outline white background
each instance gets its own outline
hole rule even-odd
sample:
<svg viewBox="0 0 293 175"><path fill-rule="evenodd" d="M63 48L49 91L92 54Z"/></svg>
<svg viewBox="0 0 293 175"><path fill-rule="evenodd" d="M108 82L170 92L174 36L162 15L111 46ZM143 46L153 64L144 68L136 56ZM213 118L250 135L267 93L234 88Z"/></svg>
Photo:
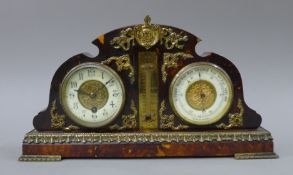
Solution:
<svg viewBox="0 0 293 175"><path fill-rule="evenodd" d="M52 0L48 1L36 0L0 0L0 7L0 116L1 120L0 135L0 166L1 174L93 174L183 174L292 174L293 151L292 128L292 90L293 85L292 81L293 29L293 0L220 0L186 1L182 0L122 1L107 0L103 1L78 0ZM181 28L198 36L203 40L198 46L196 50L200 54L206 51L212 51L230 59L239 69L242 74L246 103L263 116L262 126L271 131L275 140L275 152L279 154L280 158L275 160L259 160L237 161L232 158L147 159L65 160L55 163L26 163L16 161L21 153L21 144L24 134L33 128L32 119L38 112L47 106L51 79L58 66L70 57L79 53L86 52L96 55L99 51L91 43L96 37L111 30L128 25L143 23L143 19L146 14L151 15L153 23L165 24Z"/></svg>

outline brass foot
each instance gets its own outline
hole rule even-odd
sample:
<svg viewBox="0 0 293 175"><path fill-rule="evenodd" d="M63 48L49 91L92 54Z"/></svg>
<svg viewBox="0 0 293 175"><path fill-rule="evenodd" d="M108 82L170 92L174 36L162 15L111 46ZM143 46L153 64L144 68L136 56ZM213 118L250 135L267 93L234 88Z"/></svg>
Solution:
<svg viewBox="0 0 293 175"><path fill-rule="evenodd" d="M61 159L62 159L60 155L21 155L18 160L20 161L24 161L33 162L31 161L38 162L42 162L57 161L61 161Z"/></svg>
<svg viewBox="0 0 293 175"><path fill-rule="evenodd" d="M279 157L278 155L273 152L260 152L256 153L236 153L234 154L234 158L238 160L249 159L275 159Z"/></svg>

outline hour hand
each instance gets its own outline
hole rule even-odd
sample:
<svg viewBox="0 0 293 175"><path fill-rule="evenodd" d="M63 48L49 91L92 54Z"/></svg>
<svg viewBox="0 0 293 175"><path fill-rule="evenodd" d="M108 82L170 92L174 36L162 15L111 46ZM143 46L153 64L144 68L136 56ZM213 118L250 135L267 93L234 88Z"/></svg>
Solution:
<svg viewBox="0 0 293 175"><path fill-rule="evenodd" d="M85 95L90 96L90 94L80 89L76 89L78 90L73 90L75 91L79 94L81 94Z"/></svg>
<svg viewBox="0 0 293 175"><path fill-rule="evenodd" d="M76 90L75 90L78 94L82 95L82 94L87 96L91 98L91 99L95 99L97 97L97 93L92 92L88 93L80 89Z"/></svg>

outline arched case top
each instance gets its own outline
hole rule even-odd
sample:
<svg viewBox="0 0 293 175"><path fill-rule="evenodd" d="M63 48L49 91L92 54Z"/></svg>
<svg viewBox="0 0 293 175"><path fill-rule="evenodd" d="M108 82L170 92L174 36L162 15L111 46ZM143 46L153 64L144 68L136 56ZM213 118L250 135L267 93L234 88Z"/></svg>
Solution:
<svg viewBox="0 0 293 175"><path fill-rule="evenodd" d="M260 127L261 121L261 116L247 106L244 99L242 82L240 73L234 64L226 58L214 53L208 53L203 56L198 55L195 51L196 44L201 41L199 38L186 31L174 27L163 25L151 24L150 18L147 16L144 24L129 26L114 30L99 37L92 42L99 48L99 53L96 57L92 58L82 54L75 55L63 63L57 70L51 82L50 94L48 107L35 116L33 123L35 128L40 131L77 131L98 131L102 132L137 131L153 130L168 131L187 131L209 129L217 130L222 129L248 129ZM125 104L122 110L116 118L110 123L101 127L95 128L89 128L81 125L75 122L68 117L61 104L60 97L60 87L64 78L70 70L79 65L87 62L107 65L119 75L125 87ZM204 62L216 65L225 71L231 80L234 93L231 106L224 116L212 124L204 125L198 125L187 122L177 115L170 105L169 96L169 90L173 79L178 72L184 67L190 64L198 62ZM146 63L151 66L145 69L139 68ZM152 113L149 118L143 114L148 112Z"/></svg>

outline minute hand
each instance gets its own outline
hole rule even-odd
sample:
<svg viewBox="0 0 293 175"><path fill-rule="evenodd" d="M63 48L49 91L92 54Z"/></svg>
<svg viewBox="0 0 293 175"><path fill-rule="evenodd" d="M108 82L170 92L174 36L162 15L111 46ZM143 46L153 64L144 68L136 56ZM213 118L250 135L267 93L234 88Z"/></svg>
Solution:
<svg viewBox="0 0 293 175"><path fill-rule="evenodd" d="M105 86L103 86L97 90L96 93L96 94L100 94L98 93L103 89L107 87ZM104 84L106 85L112 81L113 79L113 77Z"/></svg>
<svg viewBox="0 0 293 175"><path fill-rule="evenodd" d="M113 79L113 77L104 84L106 85L112 81Z"/></svg>

